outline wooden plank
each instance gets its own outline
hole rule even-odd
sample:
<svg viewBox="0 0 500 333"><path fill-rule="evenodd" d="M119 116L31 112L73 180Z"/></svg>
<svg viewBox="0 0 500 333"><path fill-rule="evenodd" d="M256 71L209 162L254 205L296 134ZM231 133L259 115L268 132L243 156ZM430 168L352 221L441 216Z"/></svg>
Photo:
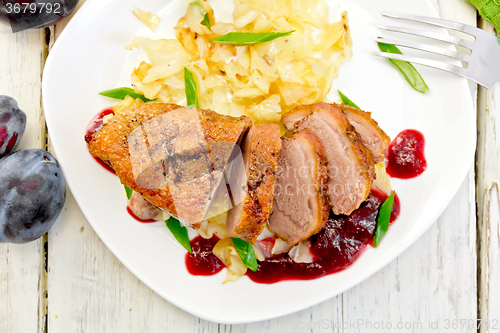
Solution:
<svg viewBox="0 0 500 333"><path fill-rule="evenodd" d="M3 332L43 332L45 325L45 307L44 238L24 245L0 244L0 320ZM37 30L25 31L13 34L8 26L0 25L0 94L8 95L16 99L19 105L27 114L27 128L19 148L45 148L46 135L45 130L45 123L41 107L41 74L46 54L45 35L45 30Z"/></svg>
<svg viewBox="0 0 500 333"><path fill-rule="evenodd" d="M478 102L478 130L477 163L477 193L479 248L479 287L480 292L479 309L480 318L484 322L479 332L487 332L491 331L486 324L496 322L496 329L500 329L500 201L499 197L500 171L500 143L498 139L500 135L500 83L497 83L492 89L480 88ZM491 33L495 33L492 25L481 19L480 27Z"/></svg>

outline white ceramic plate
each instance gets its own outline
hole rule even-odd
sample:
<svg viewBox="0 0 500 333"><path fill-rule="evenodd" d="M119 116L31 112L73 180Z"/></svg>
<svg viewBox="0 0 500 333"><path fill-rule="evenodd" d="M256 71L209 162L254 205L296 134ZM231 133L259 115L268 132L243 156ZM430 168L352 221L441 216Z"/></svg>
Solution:
<svg viewBox="0 0 500 333"><path fill-rule="evenodd" d="M136 35L173 38L173 26L186 10L181 1L151 0L88 0L66 28L50 53L43 76L43 98L49 132L70 188L85 215L104 243L138 278L164 298L188 312L205 319L222 323L241 323L263 320L288 314L309 307L332 297L359 283L386 265L422 235L438 217L455 194L472 163L475 147L476 121L466 80L437 70L418 68L431 90L425 96L410 87L388 61L369 55L377 47L373 39L380 33L375 27L383 21L380 12L395 11L432 16L436 14L430 2L419 0L387 0L383 1L355 0L332 4L331 11L338 14L339 8L348 8L354 43L354 57L343 65L331 93L331 100L337 100L336 89L340 89L361 107L371 111L383 129L393 138L403 129L414 128L425 134L428 168L420 177L409 180L394 180L393 185L401 200L402 213L378 249L370 248L347 270L312 281L287 281L269 285L253 283L246 276L235 283L222 284L226 271L210 277L191 276L186 270L184 262L185 251L174 241L164 223L142 224L131 218L125 210L125 193L118 179L98 165L89 154L83 138L88 122L101 110L112 105L113 101L98 95L101 90L130 85L130 72L144 57L141 51L127 52L123 47ZM131 14L136 6L159 14L162 19L161 27L153 34ZM231 17L232 0L212 0L219 21Z"/></svg>

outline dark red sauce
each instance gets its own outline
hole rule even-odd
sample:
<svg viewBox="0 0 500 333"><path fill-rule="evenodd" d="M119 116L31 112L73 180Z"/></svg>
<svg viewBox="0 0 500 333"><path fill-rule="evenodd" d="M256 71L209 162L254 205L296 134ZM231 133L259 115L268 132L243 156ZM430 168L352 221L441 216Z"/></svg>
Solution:
<svg viewBox="0 0 500 333"><path fill-rule="evenodd" d="M388 174L392 177L405 179L417 177L425 171L427 164L424 154L425 139L422 133L416 130L409 129L401 132L389 145L387 149L388 157L388 163L386 169Z"/></svg>
<svg viewBox="0 0 500 333"><path fill-rule="evenodd" d="M112 108L108 108L103 110L95 116L89 124L86 131L85 140L88 144L91 141L92 137L92 135L103 127L103 119L106 115L113 114L114 116L114 112Z"/></svg>
<svg viewBox="0 0 500 333"><path fill-rule="evenodd" d="M221 271L225 266L212 252L213 248L220 239L215 235L210 239L205 239L200 236L197 237L191 241L191 245L193 253L187 253L185 259L186 265L189 273L193 275L201 275L205 276L209 275L213 275Z"/></svg>
<svg viewBox="0 0 500 333"><path fill-rule="evenodd" d="M116 174L116 173L109 165L99 158L94 156L92 156L102 167L113 174L117 175Z"/></svg>
<svg viewBox="0 0 500 333"><path fill-rule="evenodd" d="M377 221L380 206L387 197L384 193L373 190L361 207L348 216L341 216L331 215L324 229L318 234L311 237L311 251L315 260L311 263L297 263L292 260L287 253L274 256L258 263L258 270L254 272L248 269L246 275L255 282L269 284L285 280L305 280L314 279L343 270L352 264L372 241ZM191 244L201 250L197 250L199 254L191 255L187 254L186 261L188 271L194 275L212 275L220 271L224 266L211 252L218 240L206 240L198 236ZM392 223L400 214L400 201L396 194L391 218ZM271 238L268 243L273 243ZM200 260L202 264L197 265Z"/></svg>
<svg viewBox="0 0 500 333"><path fill-rule="evenodd" d="M92 139L92 135L103 127L103 119L106 115L113 114L114 116L114 112L112 108L107 108L102 111L94 117L88 126L87 129L84 139L88 144ZM114 174L116 174L114 170L104 161L96 157L93 157L96 161L108 171Z"/></svg>
<svg viewBox="0 0 500 333"><path fill-rule="evenodd" d="M331 215L324 229L319 233L311 238L311 251L315 259L313 263L297 263L292 260L287 253L278 255L259 263L257 272L247 271L249 278L255 282L268 284L286 280L306 280L313 279L340 271L350 266L372 241L377 221L380 206L388 196L378 191L372 191L365 202L349 216L341 216ZM400 210L399 200L396 196L391 217L391 221L395 220L399 214Z"/></svg>
<svg viewBox="0 0 500 333"><path fill-rule="evenodd" d="M136 220L142 223L148 223L157 222L157 220L152 219L148 219L144 220L137 217L131 210L127 205L127 212Z"/></svg>

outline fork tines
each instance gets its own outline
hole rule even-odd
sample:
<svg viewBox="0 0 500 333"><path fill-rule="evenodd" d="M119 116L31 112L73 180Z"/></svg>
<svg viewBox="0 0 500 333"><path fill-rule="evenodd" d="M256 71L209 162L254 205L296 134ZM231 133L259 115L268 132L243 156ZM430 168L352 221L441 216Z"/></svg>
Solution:
<svg viewBox="0 0 500 333"><path fill-rule="evenodd" d="M466 68L438 61L390 53L378 52L372 52L373 55L398 60L406 61L431 67L454 73L468 78L480 84L489 88L498 80L500 80L500 69L496 64L495 57L500 57L500 48L496 49L493 45L500 44L500 39L482 30L472 26L456 22L435 18L412 15L408 15L389 13L382 13L383 16L428 24L458 31L470 35L474 37L474 41L468 41L460 38L438 33L408 28L389 26L379 26L380 29L387 31L408 34L436 40L461 46L470 50L473 54L465 54L452 50L424 44L412 41L406 41L378 38L377 42L405 47L428 52L449 57L467 63Z"/></svg>

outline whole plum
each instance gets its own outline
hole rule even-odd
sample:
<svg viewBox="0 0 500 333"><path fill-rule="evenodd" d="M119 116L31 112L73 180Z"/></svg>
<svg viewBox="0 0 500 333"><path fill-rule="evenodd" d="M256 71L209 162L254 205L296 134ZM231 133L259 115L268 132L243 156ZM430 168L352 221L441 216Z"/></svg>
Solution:
<svg viewBox="0 0 500 333"><path fill-rule="evenodd" d="M17 32L32 28L36 29L46 27L55 24L72 13L78 2L78 0L4 0L0 2L0 22L10 24L13 32Z"/></svg>
<svg viewBox="0 0 500 333"><path fill-rule="evenodd" d="M0 95L0 158L8 154L16 149L24 133L26 125L26 115L18 106L17 102L12 98L8 96L4 96Z"/></svg>
<svg viewBox="0 0 500 333"><path fill-rule="evenodd" d="M54 157L45 151L38 149L28 149L19 151L0 159L0 242L23 243L35 240L44 234L53 224L61 212L66 196L66 189L64 177Z"/></svg>

